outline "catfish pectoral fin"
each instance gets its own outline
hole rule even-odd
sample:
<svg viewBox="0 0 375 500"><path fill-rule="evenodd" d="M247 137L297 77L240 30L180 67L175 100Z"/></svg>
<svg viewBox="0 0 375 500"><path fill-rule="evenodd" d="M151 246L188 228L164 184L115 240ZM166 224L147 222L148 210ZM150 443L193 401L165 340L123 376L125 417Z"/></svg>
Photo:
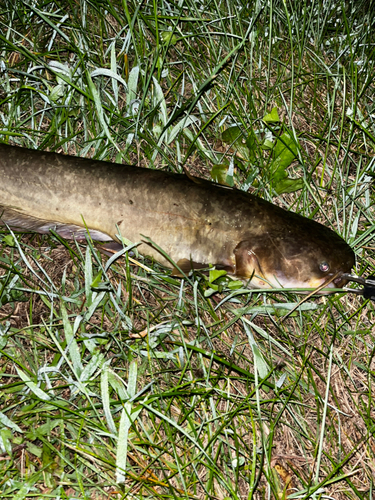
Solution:
<svg viewBox="0 0 375 500"><path fill-rule="evenodd" d="M189 274L191 270L209 270L210 266L207 264L197 263L188 259L180 259L177 263L177 267L174 267L172 271L172 275L178 277L183 277L182 271L185 275ZM234 269L231 265L217 264L213 267L218 270L224 270L232 275L234 273Z"/></svg>
<svg viewBox="0 0 375 500"><path fill-rule="evenodd" d="M102 245L98 246L97 248L104 254L108 256L112 256L123 249L124 247L123 245L115 241L109 241ZM90 230L90 234L91 236L91 232Z"/></svg>
<svg viewBox="0 0 375 500"><path fill-rule="evenodd" d="M66 239L74 239L78 241L86 241L86 238L89 234L92 240L97 241L103 242L107 242L112 240L110 236L100 231L88 228L88 230L79 226L72 224L65 224L59 223L54 225L52 224L49 229L53 229L59 235Z"/></svg>
<svg viewBox="0 0 375 500"><path fill-rule="evenodd" d="M235 274L235 270L233 266L229 265L219 264L215 264L214 268L217 270L223 270L230 274L234 275Z"/></svg>
<svg viewBox="0 0 375 500"><path fill-rule="evenodd" d="M185 259L179 259L177 263L177 267L173 267L172 271L172 275L178 277L183 277L185 273L186 276L187 275L193 270L197 270L206 269L209 267L207 264L197 263L188 259L183 258Z"/></svg>
<svg viewBox="0 0 375 500"><path fill-rule="evenodd" d="M87 230L80 226L73 224L42 219L27 215L11 208L5 207L0 205L0 225L7 225L15 230L32 231L42 234L48 234L50 230L54 230L59 235L67 239L75 239L78 241L86 241ZM111 237L100 231L88 229L92 239L96 241L110 241Z"/></svg>

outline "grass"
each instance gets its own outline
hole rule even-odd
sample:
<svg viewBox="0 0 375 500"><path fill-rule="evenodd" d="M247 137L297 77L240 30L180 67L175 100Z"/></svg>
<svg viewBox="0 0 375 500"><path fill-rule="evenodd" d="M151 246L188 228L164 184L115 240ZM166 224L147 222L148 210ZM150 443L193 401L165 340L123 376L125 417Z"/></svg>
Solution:
<svg viewBox="0 0 375 500"><path fill-rule="evenodd" d="M144 258L125 254L109 263L90 242L86 245L65 241L54 235L12 234L4 228L0 236L0 384L0 490L2 498L159 498L216 499L307 498L364 499L373 498L375 470L374 411L374 304L354 295L341 294L311 299L283 322L282 318L301 298L289 292L258 293L242 288L235 291L227 280L212 283L202 274L186 280L172 279L168 270ZM373 2L334 2L176 2L25 2L4 0L0 5L0 140L13 144L176 171L186 168L191 174L209 178L211 174L337 230L356 250L358 275L374 273L374 87ZM267 140L288 144L289 160L278 164Z"/></svg>

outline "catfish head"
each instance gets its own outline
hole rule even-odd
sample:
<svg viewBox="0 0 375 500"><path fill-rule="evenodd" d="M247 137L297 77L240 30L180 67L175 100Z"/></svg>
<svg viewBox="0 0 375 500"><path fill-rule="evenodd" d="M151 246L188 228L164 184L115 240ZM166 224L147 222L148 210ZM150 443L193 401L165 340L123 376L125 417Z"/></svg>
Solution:
<svg viewBox="0 0 375 500"><path fill-rule="evenodd" d="M353 251L347 243L338 235L329 229L313 221L307 220L307 228L298 228L286 230L265 231L264 234L241 241L234 250L236 267L235 275L242 279L250 279L250 286L257 288L316 288L321 287L336 288L344 286L347 281L342 275L349 272L355 263L355 256Z"/></svg>

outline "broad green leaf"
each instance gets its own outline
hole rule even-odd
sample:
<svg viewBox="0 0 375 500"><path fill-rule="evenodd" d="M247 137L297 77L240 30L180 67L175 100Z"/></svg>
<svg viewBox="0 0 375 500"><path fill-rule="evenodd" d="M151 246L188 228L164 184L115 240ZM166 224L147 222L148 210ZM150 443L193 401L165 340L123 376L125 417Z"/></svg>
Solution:
<svg viewBox="0 0 375 500"><path fill-rule="evenodd" d="M287 177L287 178L279 180L276 184L275 189L278 194L295 192L296 191L302 189L304 184L303 179L294 179Z"/></svg>
<svg viewBox="0 0 375 500"><path fill-rule="evenodd" d="M233 187L234 183L233 179L233 175L234 174L230 175L230 166L225 164L218 164L213 166L211 170L211 175L212 179L219 183L219 184L224 185L231 187Z"/></svg>
<svg viewBox="0 0 375 500"><path fill-rule="evenodd" d="M288 177L287 170L297 155L298 150L295 142L288 132L285 132L277 141L272 153L272 157L273 159L270 165L270 171L272 175L273 185L277 193L288 193L296 191L303 187L303 179L292 179Z"/></svg>
<svg viewBox="0 0 375 500"><path fill-rule="evenodd" d="M212 282L221 277L226 275L228 273L224 270L219 270L213 269L209 271L209 281L212 287Z"/></svg>
<svg viewBox="0 0 375 500"><path fill-rule="evenodd" d="M248 135L246 139L246 144L249 151L250 157L249 159L252 160L256 158L255 152L258 150L258 139L255 133L251 128L248 132Z"/></svg>
<svg viewBox="0 0 375 500"><path fill-rule="evenodd" d="M217 164L212 167L211 172L211 178L220 184L224 185L228 185L226 182L227 173L229 168L229 166L225 164Z"/></svg>
<svg viewBox="0 0 375 500"><path fill-rule="evenodd" d="M13 247L15 246L15 241L12 235L5 235L2 241L6 246Z"/></svg>
<svg viewBox="0 0 375 500"><path fill-rule="evenodd" d="M267 139L265 139L262 146L263 146L263 149L267 150L271 150L273 148L274 144L271 140Z"/></svg>
<svg viewBox="0 0 375 500"><path fill-rule="evenodd" d="M275 145L275 137L271 129L266 129L264 136L264 139L262 144L262 148L265 150L272 150Z"/></svg>
<svg viewBox="0 0 375 500"><path fill-rule="evenodd" d="M211 296L217 292L218 288L217 286L213 285L211 285L213 286L204 291L204 297L207 298ZM214 287L216 288L211 288Z"/></svg>
<svg viewBox="0 0 375 500"><path fill-rule="evenodd" d="M234 290L241 288L244 286L242 282L243 281L236 280L232 280L230 281L229 281L227 286L228 286L229 289Z"/></svg>
<svg viewBox="0 0 375 500"><path fill-rule="evenodd" d="M277 141L272 153L274 159L270 166L272 171L280 170L284 170L289 167L297 155L298 150L294 140L289 134L285 131Z"/></svg>
<svg viewBox="0 0 375 500"><path fill-rule="evenodd" d="M277 109L275 106L274 108L272 108L271 112L265 115L263 119L264 122L267 123L276 123L280 122L280 121Z"/></svg>

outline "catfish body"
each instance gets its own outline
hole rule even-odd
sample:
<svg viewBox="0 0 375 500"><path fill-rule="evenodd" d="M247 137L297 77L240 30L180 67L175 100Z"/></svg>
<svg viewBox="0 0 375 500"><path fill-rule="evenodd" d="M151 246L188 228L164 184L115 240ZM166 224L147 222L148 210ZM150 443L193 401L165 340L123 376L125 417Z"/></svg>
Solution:
<svg viewBox="0 0 375 500"><path fill-rule="evenodd" d="M101 240L117 239L117 233L134 242L143 241L145 235L159 246L185 271L190 267L206 267L210 264L226 270L235 277L250 281L251 286L265 288L285 286L294 288L317 287L334 275L349 272L355 261L353 252L344 240L333 231L314 221L284 210L256 196L234 189L229 189L201 179L190 179L184 175L27 149L0 144L0 219L11 226L46 232L53 228L65 237L82 235L84 224L88 227L93 238ZM167 265L171 265L158 250L148 243L142 243L138 248L139 252ZM338 276L332 286L342 286Z"/></svg>

